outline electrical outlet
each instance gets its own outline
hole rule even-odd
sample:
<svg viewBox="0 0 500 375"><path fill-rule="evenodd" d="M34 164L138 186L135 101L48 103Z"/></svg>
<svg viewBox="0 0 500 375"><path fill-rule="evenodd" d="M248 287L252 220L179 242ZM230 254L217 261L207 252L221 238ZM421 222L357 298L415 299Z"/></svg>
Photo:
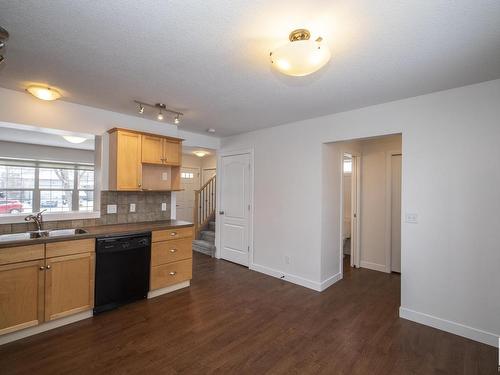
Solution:
<svg viewBox="0 0 500 375"><path fill-rule="evenodd" d="M117 205L115 204L110 204L112 205L107 205L107 213L110 214L116 214L117 212Z"/></svg>
<svg viewBox="0 0 500 375"><path fill-rule="evenodd" d="M162 175L162 180L164 181L168 180L168 174L167 172L163 172Z"/></svg>
<svg viewBox="0 0 500 375"><path fill-rule="evenodd" d="M417 224L418 222L418 214L414 213L406 213L405 216L405 221L406 223Z"/></svg>
<svg viewBox="0 0 500 375"><path fill-rule="evenodd" d="M161 205L161 211L166 211L167 209L167 204L164 202L162 202Z"/></svg>
<svg viewBox="0 0 500 375"><path fill-rule="evenodd" d="M134 203L130 203L130 212L136 212L136 204Z"/></svg>
<svg viewBox="0 0 500 375"><path fill-rule="evenodd" d="M287 254L284 258L285 262L285 264L289 265L291 262L291 257L288 255Z"/></svg>

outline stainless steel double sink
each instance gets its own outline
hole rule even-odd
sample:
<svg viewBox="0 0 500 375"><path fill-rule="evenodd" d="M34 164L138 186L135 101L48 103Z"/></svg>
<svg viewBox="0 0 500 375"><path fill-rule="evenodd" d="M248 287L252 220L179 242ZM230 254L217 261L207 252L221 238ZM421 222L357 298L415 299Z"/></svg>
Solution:
<svg viewBox="0 0 500 375"><path fill-rule="evenodd" d="M0 241L17 241L33 239L46 238L51 238L63 236L72 236L80 234L85 234L89 232L85 230L80 228L74 228L70 229L63 229L49 230L33 231L18 233L0 235Z"/></svg>

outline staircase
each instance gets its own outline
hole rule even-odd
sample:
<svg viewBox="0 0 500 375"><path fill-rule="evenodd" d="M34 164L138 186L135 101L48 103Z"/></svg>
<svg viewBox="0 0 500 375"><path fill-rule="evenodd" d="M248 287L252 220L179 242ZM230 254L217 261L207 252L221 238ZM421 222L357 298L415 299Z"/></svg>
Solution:
<svg viewBox="0 0 500 375"><path fill-rule="evenodd" d="M210 221L207 230L202 230L199 235L200 239L193 240L193 250L213 257L215 254L216 247L215 244L215 221Z"/></svg>
<svg viewBox="0 0 500 375"><path fill-rule="evenodd" d="M194 219L195 239L193 242L193 250L214 257L216 248L215 243L215 231L216 225L215 221L216 197L216 176L214 176L204 184L201 189L195 191Z"/></svg>

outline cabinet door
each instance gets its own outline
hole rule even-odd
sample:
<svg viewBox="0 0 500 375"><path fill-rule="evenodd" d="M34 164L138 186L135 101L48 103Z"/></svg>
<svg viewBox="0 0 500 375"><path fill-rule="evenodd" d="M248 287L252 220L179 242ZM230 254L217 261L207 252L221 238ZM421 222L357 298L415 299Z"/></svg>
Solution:
<svg viewBox="0 0 500 375"><path fill-rule="evenodd" d="M0 334L4 334L40 324L43 320L44 286L44 260L24 262L0 266Z"/></svg>
<svg viewBox="0 0 500 375"><path fill-rule="evenodd" d="M157 137L146 135L142 135L142 162L152 164L163 164L163 158L164 160L163 151L163 140L161 137Z"/></svg>
<svg viewBox="0 0 500 375"><path fill-rule="evenodd" d="M117 166L117 190L140 190L141 186L142 171L141 156L141 134L119 131L117 135L117 156L116 160Z"/></svg>
<svg viewBox="0 0 500 375"><path fill-rule="evenodd" d="M180 142L167 139L165 139L164 142L164 154L165 164L172 165L180 165L181 161L181 144Z"/></svg>
<svg viewBox="0 0 500 375"><path fill-rule="evenodd" d="M48 321L87 310L92 309L94 304L94 272L95 268L94 257L94 253L79 254L46 259L45 302L45 320Z"/></svg>

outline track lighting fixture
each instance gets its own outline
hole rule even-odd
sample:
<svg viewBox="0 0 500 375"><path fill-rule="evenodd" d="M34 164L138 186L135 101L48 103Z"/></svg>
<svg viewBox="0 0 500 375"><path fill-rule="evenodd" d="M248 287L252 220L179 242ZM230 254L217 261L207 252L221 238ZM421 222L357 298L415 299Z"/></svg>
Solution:
<svg viewBox="0 0 500 375"><path fill-rule="evenodd" d="M138 106L138 112L143 115L146 107L152 108L158 110L158 113L156 117L157 120L161 121L165 119L164 113L174 115L173 123L177 126L180 122L180 117L183 116L183 113L173 110L167 108L165 104L161 103L151 104L135 100L134 101Z"/></svg>
<svg viewBox="0 0 500 375"><path fill-rule="evenodd" d="M9 38L9 33L4 28L0 27L0 51L6 45L7 41ZM0 54L0 65L4 60L4 56Z"/></svg>

